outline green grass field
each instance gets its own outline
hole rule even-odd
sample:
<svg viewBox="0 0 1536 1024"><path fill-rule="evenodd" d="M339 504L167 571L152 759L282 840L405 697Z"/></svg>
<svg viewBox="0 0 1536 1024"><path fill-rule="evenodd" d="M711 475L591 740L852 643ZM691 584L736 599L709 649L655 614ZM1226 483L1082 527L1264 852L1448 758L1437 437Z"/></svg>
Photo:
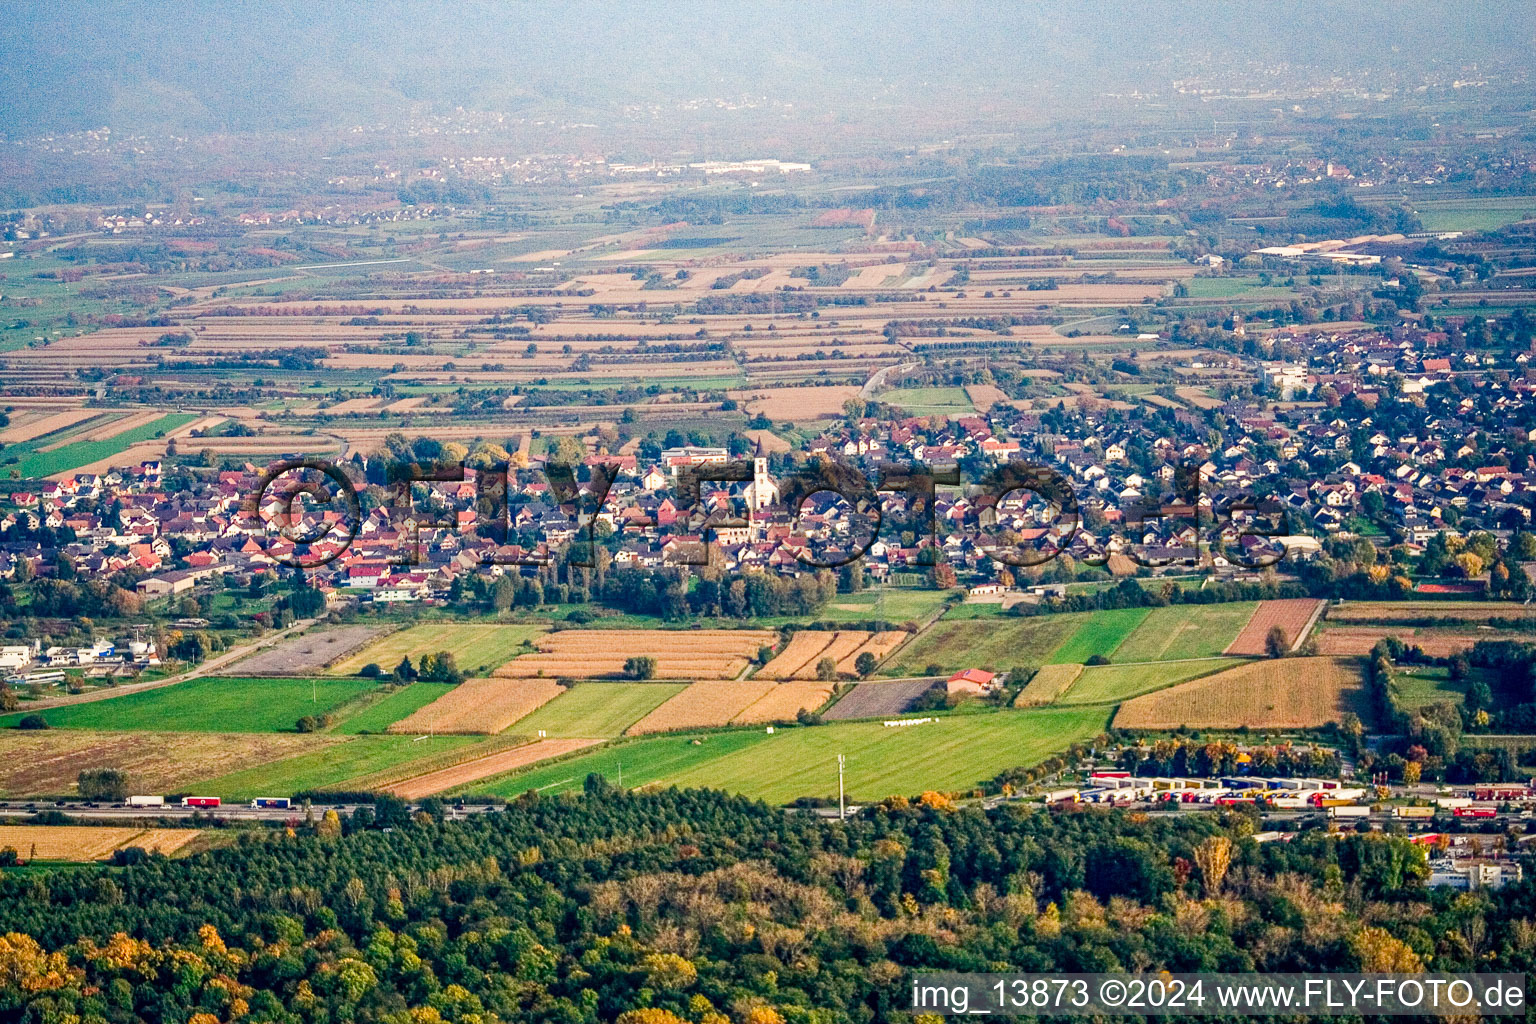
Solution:
<svg viewBox="0 0 1536 1024"><path fill-rule="evenodd" d="M1471 197L1441 200L1426 200L1414 204L1414 211L1421 221L1426 231L1482 231L1493 230L1510 223L1536 217L1536 197L1524 196L1499 196L1495 197Z"/></svg>
<svg viewBox="0 0 1536 1024"><path fill-rule="evenodd" d="M623 785L630 788L660 783L707 762L750 747L770 738L763 730L737 730L684 736L662 736L612 744L588 754L564 760L473 788L474 792L512 797L531 790L561 792L580 788L587 775L595 773L617 784L622 776Z"/></svg>
<svg viewBox="0 0 1536 1024"><path fill-rule="evenodd" d="M1116 650L1114 660L1123 663L1130 662L1187 659L1220 655L1236 637L1256 609L1257 602L1235 602L1228 604L1196 605L1176 605L1154 609Z"/></svg>
<svg viewBox="0 0 1536 1024"><path fill-rule="evenodd" d="M1398 695L1395 703L1404 710L1412 710L1428 704L1445 703L1461 704L1465 696L1464 684L1450 682L1448 676L1449 668L1434 666L1400 665L1397 673Z"/></svg>
<svg viewBox="0 0 1536 1024"><path fill-rule="evenodd" d="M1101 610L1090 614L1071 636L1050 654L1048 664L1082 664L1095 655L1107 657L1115 655L1122 642L1147 618L1150 610L1142 608Z"/></svg>
<svg viewBox="0 0 1536 1024"><path fill-rule="evenodd" d="M409 656L413 663L418 663L422 655L446 651L452 653L459 669L467 676L481 676L504 664L523 651L523 645L546 630L537 625L508 625L461 622L441 622L414 626L385 636L327 670L334 675L354 675L369 663L379 664L386 672L393 670L403 657Z"/></svg>
<svg viewBox="0 0 1536 1024"><path fill-rule="evenodd" d="M668 739L617 746L494 782L488 789L507 796L543 786L552 791L577 788L589 772L609 773L623 757L625 785L648 784L720 788L780 805L803 795L836 797L838 753L846 755L845 783L850 799L869 802L891 795L915 795L925 790L966 791L1007 768L1033 764L1072 743L1091 738L1105 729L1106 711L1098 708L1014 710L940 718L932 723L900 729L887 728L877 721L782 730L771 736L759 732L702 736L699 747L691 747L689 739Z"/></svg>
<svg viewBox="0 0 1536 1024"><path fill-rule="evenodd" d="M670 683L579 683L517 722L511 731L535 737L543 729L549 737L617 737L626 728L685 688L684 684Z"/></svg>
<svg viewBox="0 0 1536 1024"><path fill-rule="evenodd" d="M19 456L19 462L7 469L17 471L23 479L36 479L63 472L116 455L126 450L131 444L161 436L196 419L196 414L177 413L163 416L149 423L105 440L72 442L49 451L35 451L36 441L9 446L5 450L6 459ZM44 445L53 442L44 439Z"/></svg>
<svg viewBox="0 0 1536 1024"><path fill-rule="evenodd" d="M338 679L204 678L102 700L52 708L37 712L54 728L207 732L270 732L292 730L298 717L325 713L377 686L372 680ZM0 728L14 726L24 712L0 717Z"/></svg>
<svg viewBox="0 0 1536 1024"><path fill-rule="evenodd" d="M1066 614L960 620L942 619L908 643L882 669L882 674L889 676L923 675L930 664L938 665L944 673L972 667L1001 671L1024 665L1040 665L1090 617L1090 613Z"/></svg>
<svg viewBox="0 0 1536 1024"><path fill-rule="evenodd" d="M971 415L976 408L962 387L911 387L896 389L879 395L879 401L901 408L914 416Z"/></svg>
<svg viewBox="0 0 1536 1024"><path fill-rule="evenodd" d="M937 590L883 589L836 595L816 614L814 618L836 621L864 621L878 619L898 623L923 620L941 607L948 596L948 592Z"/></svg>
<svg viewBox="0 0 1536 1024"><path fill-rule="evenodd" d="M1181 662L1164 662L1086 667L1070 688L1055 701L1059 705L1104 704L1121 701L1241 664L1241 659L1213 659Z"/></svg>
<svg viewBox="0 0 1536 1024"><path fill-rule="evenodd" d="M418 741L409 736L360 736L346 742L292 757L251 767L197 784L195 790L230 800L248 800L257 796L287 796L306 789L338 787L347 780L425 759L485 739L472 736L442 736Z"/></svg>
<svg viewBox="0 0 1536 1024"><path fill-rule="evenodd" d="M348 713L343 709L342 721L330 731L341 734L382 733L393 723L406 717L450 691L453 687L447 684L416 682L401 688L386 688L392 692L381 692L376 699L370 699L373 695L365 695L356 711Z"/></svg>

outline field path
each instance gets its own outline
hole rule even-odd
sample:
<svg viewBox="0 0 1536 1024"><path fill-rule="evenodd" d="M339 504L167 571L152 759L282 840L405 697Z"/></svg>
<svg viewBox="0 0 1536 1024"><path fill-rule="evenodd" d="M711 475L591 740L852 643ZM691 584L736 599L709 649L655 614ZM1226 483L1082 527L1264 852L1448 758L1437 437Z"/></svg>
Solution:
<svg viewBox="0 0 1536 1024"><path fill-rule="evenodd" d="M566 738L562 739L545 739L411 778L388 787L386 791L406 800L415 800L520 768L538 761L558 756L605 742L599 738Z"/></svg>

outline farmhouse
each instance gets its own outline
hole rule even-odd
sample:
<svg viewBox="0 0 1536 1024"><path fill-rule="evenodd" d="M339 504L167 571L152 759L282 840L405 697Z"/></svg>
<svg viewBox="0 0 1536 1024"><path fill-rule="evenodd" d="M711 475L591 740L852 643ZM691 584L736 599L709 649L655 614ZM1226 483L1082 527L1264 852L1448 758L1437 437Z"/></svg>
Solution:
<svg viewBox="0 0 1536 1024"><path fill-rule="evenodd" d="M946 681L946 693L953 695L957 694L980 695L990 692L996 687L996 674L980 669L967 669L956 673Z"/></svg>

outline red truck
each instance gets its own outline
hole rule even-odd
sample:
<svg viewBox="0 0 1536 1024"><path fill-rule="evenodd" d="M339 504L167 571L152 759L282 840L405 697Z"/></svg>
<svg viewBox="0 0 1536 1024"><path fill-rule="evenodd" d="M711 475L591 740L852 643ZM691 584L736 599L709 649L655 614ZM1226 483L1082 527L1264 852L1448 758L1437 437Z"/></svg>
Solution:
<svg viewBox="0 0 1536 1024"><path fill-rule="evenodd" d="M215 808L221 806L221 798L217 797L205 797L189 796L183 798L182 803L184 807L207 808Z"/></svg>

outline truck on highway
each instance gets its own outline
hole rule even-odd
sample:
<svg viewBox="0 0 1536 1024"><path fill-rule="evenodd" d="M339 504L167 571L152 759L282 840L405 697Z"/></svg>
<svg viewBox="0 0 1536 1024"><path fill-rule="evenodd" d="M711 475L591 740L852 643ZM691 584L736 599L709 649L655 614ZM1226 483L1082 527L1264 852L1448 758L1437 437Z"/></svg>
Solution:
<svg viewBox="0 0 1536 1024"><path fill-rule="evenodd" d="M206 808L216 808L221 806L221 798L215 797L186 796L182 800L183 807Z"/></svg>
<svg viewBox="0 0 1536 1024"><path fill-rule="evenodd" d="M1355 819L1368 817L1370 813L1370 808L1366 806L1329 806L1328 811L1329 819Z"/></svg>
<svg viewBox="0 0 1536 1024"><path fill-rule="evenodd" d="M252 800L250 806L255 809L287 809L291 807L291 799L286 797L259 797Z"/></svg>
<svg viewBox="0 0 1536 1024"><path fill-rule="evenodd" d="M1493 807L1464 806L1455 808L1452 813L1457 817L1474 818L1482 819L1493 818L1497 817L1497 809Z"/></svg>
<svg viewBox="0 0 1536 1024"><path fill-rule="evenodd" d="M163 807L166 799L162 796L142 795L129 795L125 801L125 806L132 807Z"/></svg>
<svg viewBox="0 0 1536 1024"><path fill-rule="evenodd" d="M1392 813L1394 817L1404 819L1429 819L1434 817L1436 809L1430 806L1399 806L1393 808Z"/></svg>

